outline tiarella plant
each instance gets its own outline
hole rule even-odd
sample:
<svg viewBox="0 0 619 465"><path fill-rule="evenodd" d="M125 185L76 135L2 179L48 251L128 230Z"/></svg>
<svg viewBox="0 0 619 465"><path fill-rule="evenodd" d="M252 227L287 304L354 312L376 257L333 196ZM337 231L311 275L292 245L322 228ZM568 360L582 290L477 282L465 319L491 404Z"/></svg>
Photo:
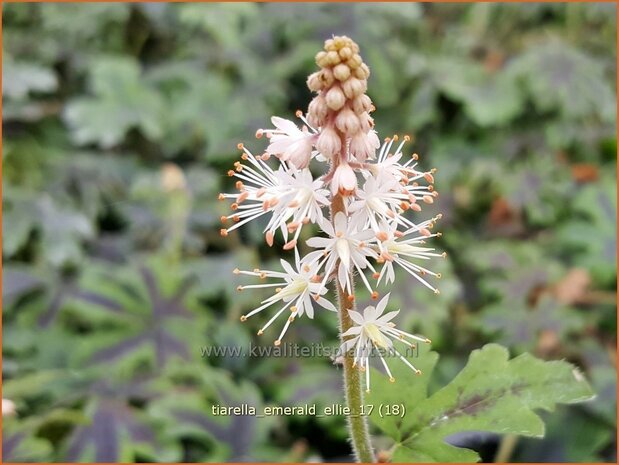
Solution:
<svg viewBox="0 0 619 465"><path fill-rule="evenodd" d="M294 250L294 263L281 260L282 270L235 270L236 274L259 278L260 284L239 285L238 289L272 288L273 294L241 318L241 322L264 311L272 312L257 334L261 334L281 319L274 342L278 347L296 317L314 318L314 311L328 310L338 314L346 401L351 413L348 417L351 440L357 461L374 463L375 455L369 437L363 390L370 394L370 358L376 353L390 383L402 376L423 373L418 363L432 370L437 354L425 352L429 357L411 363L410 351L417 343L430 344L429 338L399 330L395 323L399 310L389 309L389 292L382 296L377 286L393 284L397 266L438 295L436 280L442 277L427 265L431 259L446 258L427 241L441 235L433 229L441 216L422 218L423 206L434 202L439 195L433 186L435 170L422 170L417 153L406 155L403 150L410 137L387 136L381 143L370 114L375 108L366 92L370 70L361 58L358 45L347 37L333 37L316 56L318 71L308 77L307 86L316 94L305 113L298 111L299 124L279 117L272 117L273 129L258 129L256 137L269 139L265 151L256 155L240 143L241 158L227 174L236 178L237 193L220 194L219 198L232 200L232 213L221 218L224 227L220 233L225 236L254 219L266 217L265 240L272 247L281 235L283 250ZM451 410L440 404L422 418L428 423L418 430L408 428L406 420L394 425L373 419L377 426L393 438L403 451L421 434L448 425L453 416L466 416L467 403L463 387ZM550 396L536 404L511 405L520 408L551 408L555 402L572 402L590 397L586 382L567 363L554 371L550 368L540 383L564 383L567 388L565 396ZM526 390L540 387L526 384L525 373L514 373L506 368L494 378L503 387L492 394L498 396L528 396ZM416 450L399 456L403 460L469 460L472 455L445 454L440 445L432 444L429 451ZM355 308L355 280L365 287L377 303L358 312ZM301 230L309 223L317 225L322 233L305 241L312 251L302 257L298 249ZM475 359L478 366L498 360L503 354L498 346L488 346ZM379 379L380 390L378 397L392 405L400 405L397 401ZM386 354L400 361L408 371L394 370L382 356ZM312 160L324 167L321 175L315 178L309 168ZM421 406L434 398L424 399L427 380L420 383L419 400ZM484 411L486 399L473 397L480 411ZM492 425L476 424L474 428L494 431ZM506 427L498 432L528 433ZM335 290L335 298L330 298L329 286ZM441 408L452 415L439 415Z"/></svg>

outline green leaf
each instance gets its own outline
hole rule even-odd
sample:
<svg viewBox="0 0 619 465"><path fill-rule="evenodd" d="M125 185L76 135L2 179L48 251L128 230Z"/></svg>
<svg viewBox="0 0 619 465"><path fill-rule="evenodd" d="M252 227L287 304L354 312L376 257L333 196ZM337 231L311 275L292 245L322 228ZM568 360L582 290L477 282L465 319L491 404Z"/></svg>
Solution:
<svg viewBox="0 0 619 465"><path fill-rule="evenodd" d="M436 120L438 116L438 110L437 105L438 93L436 87L432 84L428 82L423 82L415 92L410 101L408 113L408 122L414 129L418 129Z"/></svg>
<svg viewBox="0 0 619 465"><path fill-rule="evenodd" d="M489 73L480 66L457 60L442 59L435 62L432 68L433 78L441 90L450 97L463 103L467 115L477 124L482 127L501 125L510 121L522 111L522 100L520 93L512 76L505 73Z"/></svg>
<svg viewBox="0 0 619 465"><path fill-rule="evenodd" d="M96 60L92 66L90 78L94 96L75 99L66 106L64 115L67 124L71 127L74 141L79 145L95 143L106 149L119 144L130 129L139 128L147 138L158 139L162 133L163 102L160 95L141 80L139 64L134 60L126 57L108 57Z"/></svg>
<svg viewBox="0 0 619 465"><path fill-rule="evenodd" d="M535 106L539 111L560 110L566 118L583 118L594 115L607 122L614 122L616 118L615 93L605 79L603 66L597 61L565 43L552 41L532 48L513 62L507 72L521 79L530 95Z"/></svg>
<svg viewBox="0 0 619 465"><path fill-rule="evenodd" d="M473 351L466 366L448 385L428 397L426 391L432 369L438 358L436 353L422 354L415 364L425 373L413 383L405 380L413 375L404 371L406 367L394 365L394 375L401 384L397 389L385 378L376 373L377 381L371 394L366 398L366 402L377 405L398 404L405 402L405 413L402 418L395 416L381 418L376 410L371 416L372 422L397 442L392 460L399 462L466 462L479 460L477 452L452 446L446 442L451 434L467 431L484 431L502 434L516 434L533 437L543 437L545 430L543 421L534 411L540 409L552 411L556 404L581 402L593 398L594 394L581 373L572 365L563 361L544 362L526 353L510 360L507 349L495 344L489 344L480 349Z"/></svg>
<svg viewBox="0 0 619 465"><path fill-rule="evenodd" d="M56 90L57 86L57 81L56 76L53 71L38 64L25 62L19 62L12 59L9 55L5 55L2 72L3 90L4 96L16 100L24 99L30 92L50 92Z"/></svg>
<svg viewBox="0 0 619 465"><path fill-rule="evenodd" d="M488 333L500 333L495 340L516 348L533 348L538 343L538 339L543 332L550 332L556 335L562 340L568 340L569 335L573 332L577 332L583 325L583 318L581 314L572 308L563 305L550 296L543 296L533 308L521 303L515 303L509 311L505 311L506 303L486 306L481 315L478 325L481 331Z"/></svg>
<svg viewBox="0 0 619 465"><path fill-rule="evenodd" d="M559 237L564 249L575 249L575 263L590 270L595 281L604 286L613 286L616 280L616 259L617 243L616 239L617 207L616 195L617 183L613 176L606 176L598 183L589 185L579 191L574 203L574 220L564 225L559 231Z"/></svg>

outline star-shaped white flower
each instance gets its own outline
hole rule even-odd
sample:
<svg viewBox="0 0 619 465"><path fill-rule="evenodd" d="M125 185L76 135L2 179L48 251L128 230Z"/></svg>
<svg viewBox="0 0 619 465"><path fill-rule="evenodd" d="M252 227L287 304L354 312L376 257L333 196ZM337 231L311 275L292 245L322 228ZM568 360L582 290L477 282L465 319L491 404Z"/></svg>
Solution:
<svg viewBox="0 0 619 465"><path fill-rule="evenodd" d="M234 273L252 276L257 276L261 279L274 278L278 281L263 284L239 286L238 290L265 288L275 288L275 294L262 301L260 306L241 317L241 321L245 321L250 317L278 303L283 305L267 323L257 332L259 336L288 308L291 313L274 345L278 345L296 316L307 315L311 320L314 316L314 302L328 310L336 312L337 310L333 304L322 296L327 293L327 289L320 285L316 265L308 264L305 259L301 260L297 249L295 247L295 263L294 267L284 260L280 260L284 271L273 271L256 269L252 271L242 271L235 268Z"/></svg>
<svg viewBox="0 0 619 465"><path fill-rule="evenodd" d="M288 161L294 166L299 169L307 168L314 152L314 146L318 137L318 133L314 131L310 131L306 126L300 129L294 122L278 117L274 116L270 119L276 129L270 130L259 130L256 135L266 134L270 141L265 153L275 155L283 161Z"/></svg>
<svg viewBox="0 0 619 465"><path fill-rule="evenodd" d="M416 181L424 180L431 185L435 182L433 174L436 170L424 171L419 171L417 168L419 157L415 152L406 162L400 162L404 156L402 150L404 144L410 140L410 136L404 136L402 141L398 144L393 152L391 150L395 142L397 142L401 139L396 135L395 136L386 138L378 154L376 162L363 164L363 171L365 178L382 176L390 178L402 184L410 194L417 200L422 200L428 203L432 203L432 198L436 195L433 188L425 185L421 185Z"/></svg>
<svg viewBox="0 0 619 465"><path fill-rule="evenodd" d="M353 349L354 358L353 365L359 367L361 371L365 372L366 380L366 391L370 393L370 378L369 359L373 352L377 353L392 383L395 380L381 352L391 355L395 355L417 374L422 372L416 368L395 348L393 341L398 341L410 348L414 348L415 344L410 341L418 341L426 343L430 343L429 339L420 336L416 336L397 329L391 321L398 314L400 310L384 313L388 303L389 293L375 306L369 306L364 309L363 314L356 311L348 311L349 315L355 324L341 335L346 339L339 350L345 353Z"/></svg>
<svg viewBox="0 0 619 465"><path fill-rule="evenodd" d="M433 237L440 237L442 233L431 233L430 229L434 227L434 222L440 219L441 215L438 216L424 222L404 232L394 230L383 224L382 228L384 232L381 236L381 241L377 244L380 255L377 261L384 263L380 273L373 275L378 279L377 285L384 279L387 284L394 282L395 278L394 265L398 265L417 280L437 294L439 290L433 286L424 277L428 275L440 279L442 274L434 272L418 263L438 257L446 258L446 253L435 253L435 248L425 247L426 239Z"/></svg>
<svg viewBox="0 0 619 465"><path fill-rule="evenodd" d="M307 244L311 247L320 249L307 255L307 260L312 263L318 262L318 269L324 269L324 277L320 286L324 287L334 272L341 287L345 289L348 293L352 293L351 271L356 270L369 291L374 292L364 274L364 269L368 268L374 272L374 268L367 258L377 258L376 252L369 245L376 239L372 230L358 231L351 225L343 212L338 212L335 216L333 225L325 221L322 227L328 237L315 237L307 240Z"/></svg>
<svg viewBox="0 0 619 465"><path fill-rule="evenodd" d="M267 244L273 245L274 234L279 228L286 243L284 249L290 249L294 247L304 224L311 223L322 224L324 220L322 208L329 204L329 191L323 188L322 180L314 180L309 169L298 170L282 162L278 169L274 170L268 165L263 157L257 157L240 144L244 152L241 159L247 163L235 162L235 170L230 170L228 174L239 179L236 184L240 193L230 194L220 194L219 199L232 199L232 214L221 218L223 223L232 220L235 224L220 231L224 236L248 222L266 214L272 215L264 231ZM293 233L293 238L288 242L288 233Z"/></svg>

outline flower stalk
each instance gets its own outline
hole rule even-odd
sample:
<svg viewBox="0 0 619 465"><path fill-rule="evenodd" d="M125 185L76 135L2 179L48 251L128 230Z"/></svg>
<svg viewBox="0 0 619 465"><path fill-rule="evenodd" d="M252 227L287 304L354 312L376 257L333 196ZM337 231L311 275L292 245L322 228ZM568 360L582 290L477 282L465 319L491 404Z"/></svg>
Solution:
<svg viewBox="0 0 619 465"><path fill-rule="evenodd" d="M351 413L347 419L351 443L357 462L366 463L372 463L376 461L371 443L366 416L361 414L361 407L364 401L360 371L355 367L354 360L348 351L342 354L343 360L343 380L345 395L345 403ZM353 322L349 315L349 311L355 310L354 287L349 294L336 280L336 287L337 291L340 337L341 344L345 343L348 337L343 335L353 327ZM345 212L345 207L343 199L340 195L335 195L331 205L331 214L333 218L339 212Z"/></svg>

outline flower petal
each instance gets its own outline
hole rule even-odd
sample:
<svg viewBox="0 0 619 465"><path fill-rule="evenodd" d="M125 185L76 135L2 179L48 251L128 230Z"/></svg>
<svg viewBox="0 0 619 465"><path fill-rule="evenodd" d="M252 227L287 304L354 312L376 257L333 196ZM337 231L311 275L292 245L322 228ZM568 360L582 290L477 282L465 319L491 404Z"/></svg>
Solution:
<svg viewBox="0 0 619 465"><path fill-rule="evenodd" d="M363 325L365 321L363 316L358 312L353 310L349 310L348 313L350 317L355 323L359 325Z"/></svg>

